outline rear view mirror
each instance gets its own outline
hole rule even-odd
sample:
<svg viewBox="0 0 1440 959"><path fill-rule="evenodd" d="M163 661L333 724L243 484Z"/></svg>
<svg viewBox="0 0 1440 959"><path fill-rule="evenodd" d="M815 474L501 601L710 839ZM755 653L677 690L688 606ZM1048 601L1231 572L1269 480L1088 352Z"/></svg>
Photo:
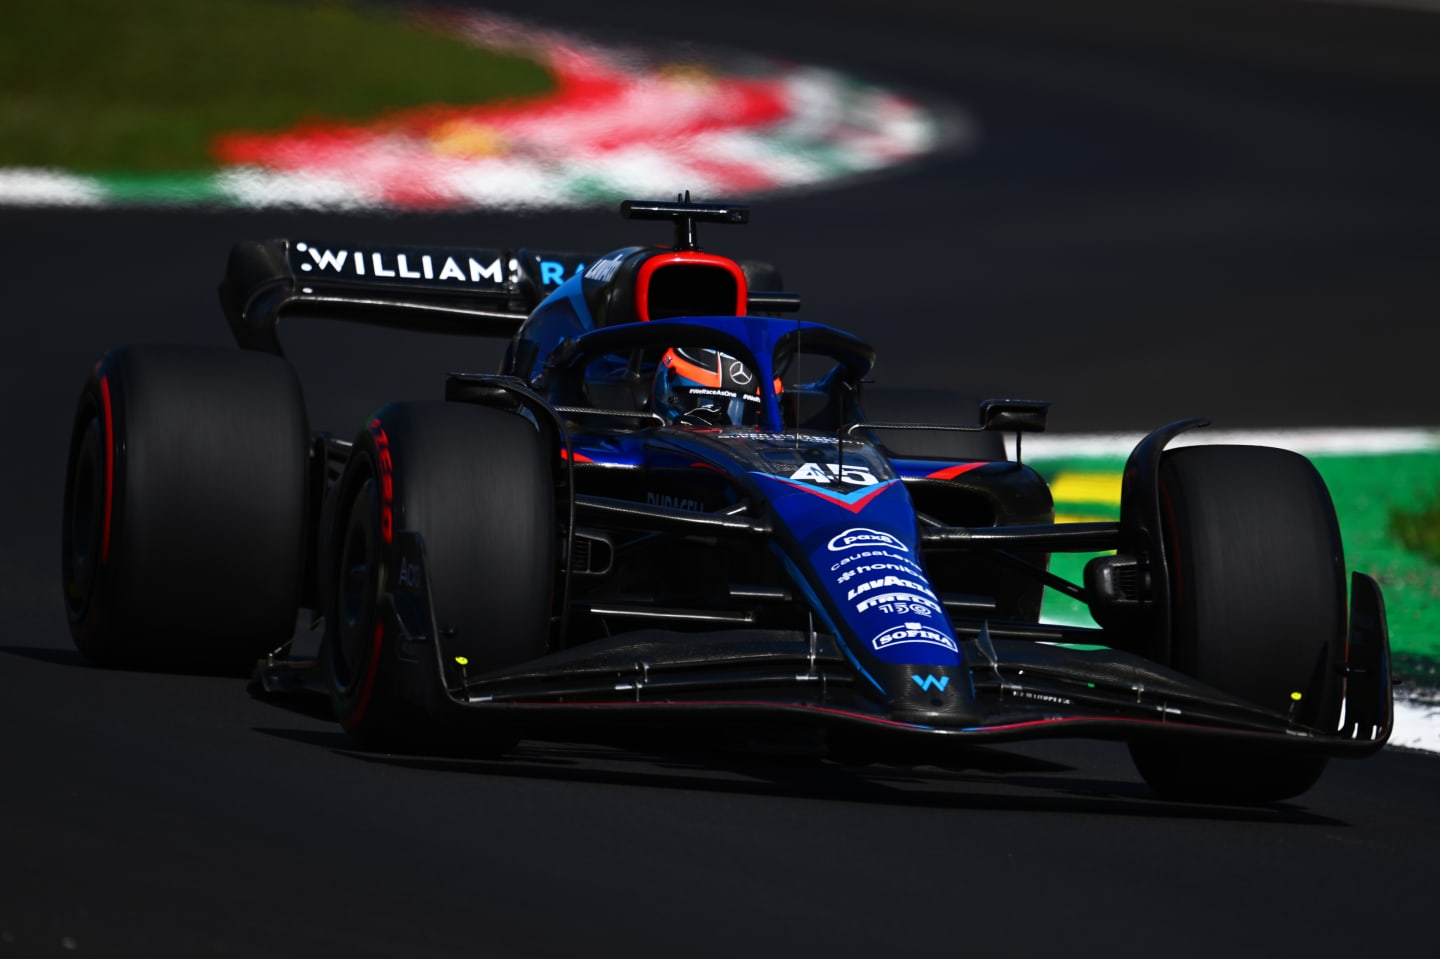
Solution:
<svg viewBox="0 0 1440 959"><path fill-rule="evenodd" d="M980 404L980 425L982 429L996 431L1040 432L1045 430L1050 401L1008 399L987 399Z"/></svg>

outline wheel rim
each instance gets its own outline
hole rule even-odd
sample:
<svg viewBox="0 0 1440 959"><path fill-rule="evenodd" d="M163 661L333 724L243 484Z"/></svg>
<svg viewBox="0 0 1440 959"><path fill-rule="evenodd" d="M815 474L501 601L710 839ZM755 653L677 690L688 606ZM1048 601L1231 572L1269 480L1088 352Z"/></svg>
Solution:
<svg viewBox="0 0 1440 959"><path fill-rule="evenodd" d="M103 484L102 480L103 462L102 433L98 417L92 407L81 416L85 420L74 448L67 491L63 533L64 551L64 579L67 607L73 618L82 615L90 598L99 561L103 518Z"/></svg>
<svg viewBox="0 0 1440 959"><path fill-rule="evenodd" d="M333 651L336 677L343 689L352 689L364 675L371 646L379 586L380 560L373 520L374 480L366 480L355 497L348 515L337 570L336 608L337 626Z"/></svg>

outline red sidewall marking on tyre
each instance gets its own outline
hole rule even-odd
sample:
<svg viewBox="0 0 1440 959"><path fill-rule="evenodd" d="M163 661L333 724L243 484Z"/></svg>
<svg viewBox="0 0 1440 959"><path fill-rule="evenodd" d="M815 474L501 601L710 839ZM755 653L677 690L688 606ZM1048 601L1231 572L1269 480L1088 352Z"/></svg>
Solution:
<svg viewBox="0 0 1440 959"><path fill-rule="evenodd" d="M383 637L383 624L376 623L371 653L367 664L360 694L356 707L345 720L344 725L347 730L353 730L362 722L371 699L378 669Z"/></svg>
<svg viewBox="0 0 1440 959"><path fill-rule="evenodd" d="M377 417L369 425L377 447L377 466L380 475L381 499L381 528L382 540L387 546L392 543L394 522L393 505L393 463L388 442L388 437Z"/></svg>

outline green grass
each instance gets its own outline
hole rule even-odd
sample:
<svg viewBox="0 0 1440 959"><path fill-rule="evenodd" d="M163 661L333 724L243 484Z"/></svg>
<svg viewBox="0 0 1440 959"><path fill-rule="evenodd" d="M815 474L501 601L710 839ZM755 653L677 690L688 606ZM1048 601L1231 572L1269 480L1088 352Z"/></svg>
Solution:
<svg viewBox="0 0 1440 959"><path fill-rule="evenodd" d="M1419 663L1428 660L1432 677L1434 664L1440 661L1440 562L1408 548L1392 531L1391 516L1398 512L1408 512L1432 498L1440 483L1440 453L1415 453L1382 457L1314 457L1315 462L1331 491L1341 523L1347 566L1373 575L1384 589L1393 648L1399 665L1403 654L1406 662ZM1408 670L1397 668L1397 674L1404 675Z"/></svg>
<svg viewBox="0 0 1440 959"><path fill-rule="evenodd" d="M153 172L199 170L214 166L209 144L218 133L240 130L273 131L311 120L360 121L396 109L432 104L464 104L540 94L554 87L552 77L539 65L523 58L498 55L418 24L396 13L353 3L312 3L277 0L59 0L8 4L0 44L0 165L60 168L80 172Z"/></svg>
<svg viewBox="0 0 1440 959"><path fill-rule="evenodd" d="M1433 564L1440 565L1440 493L1436 493L1428 502L1416 509L1397 509L1390 512L1390 535L1402 545Z"/></svg>

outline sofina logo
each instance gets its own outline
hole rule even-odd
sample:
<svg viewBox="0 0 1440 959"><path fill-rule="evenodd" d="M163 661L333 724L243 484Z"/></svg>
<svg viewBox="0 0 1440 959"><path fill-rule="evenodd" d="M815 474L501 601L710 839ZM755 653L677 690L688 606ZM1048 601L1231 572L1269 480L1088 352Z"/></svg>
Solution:
<svg viewBox="0 0 1440 959"><path fill-rule="evenodd" d="M896 537L888 533L867 528L851 528L833 537L828 544L828 549L833 552L843 552L855 549L871 547L882 547L908 553L910 549Z"/></svg>
<svg viewBox="0 0 1440 959"><path fill-rule="evenodd" d="M958 652L958 647L954 639L934 628L917 622L909 622L886 630L875 637L872 641L872 648L878 652L896 646L909 643L920 643L941 646L953 652Z"/></svg>

